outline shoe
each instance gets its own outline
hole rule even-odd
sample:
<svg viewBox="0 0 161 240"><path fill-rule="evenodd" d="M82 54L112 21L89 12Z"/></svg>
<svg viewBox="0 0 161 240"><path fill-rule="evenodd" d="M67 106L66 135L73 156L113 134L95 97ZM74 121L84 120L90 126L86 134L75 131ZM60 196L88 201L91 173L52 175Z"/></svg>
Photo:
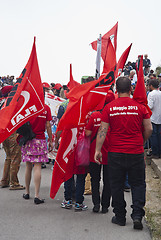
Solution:
<svg viewBox="0 0 161 240"><path fill-rule="evenodd" d="M82 203L83 204L75 203L75 211L83 211L88 210L88 206L87 206Z"/></svg>
<svg viewBox="0 0 161 240"><path fill-rule="evenodd" d="M5 188L9 187L9 184L5 184L1 182L3 181L0 181L0 186L1 188Z"/></svg>
<svg viewBox="0 0 161 240"><path fill-rule="evenodd" d="M148 151L146 154L148 158L149 157L152 155L152 151Z"/></svg>
<svg viewBox="0 0 161 240"><path fill-rule="evenodd" d="M9 188L9 190L24 190L26 188L22 185L11 185Z"/></svg>
<svg viewBox="0 0 161 240"><path fill-rule="evenodd" d="M41 169L42 169L46 168L46 164L42 163L41 165Z"/></svg>
<svg viewBox="0 0 161 240"><path fill-rule="evenodd" d="M141 221L141 219L134 219L133 222L133 228L135 229L142 230L143 229L143 225Z"/></svg>
<svg viewBox="0 0 161 240"><path fill-rule="evenodd" d="M48 162L46 162L46 164L50 164L51 160L51 159L48 158Z"/></svg>
<svg viewBox="0 0 161 240"><path fill-rule="evenodd" d="M84 192L84 195L92 195L92 192L90 191L86 192Z"/></svg>
<svg viewBox="0 0 161 240"><path fill-rule="evenodd" d="M108 208L106 207L102 207L102 212L101 210L102 214L106 214L108 212Z"/></svg>
<svg viewBox="0 0 161 240"><path fill-rule="evenodd" d="M112 219L112 223L122 226L125 226L126 224L126 220L124 221L119 221L116 216L113 216Z"/></svg>
<svg viewBox="0 0 161 240"><path fill-rule="evenodd" d="M44 201L45 199L34 198L34 202L35 204L39 204L44 203Z"/></svg>
<svg viewBox="0 0 161 240"><path fill-rule="evenodd" d="M126 192L130 192L131 189L130 186L124 186L124 191Z"/></svg>
<svg viewBox="0 0 161 240"><path fill-rule="evenodd" d="M71 209L73 205L72 204L72 200L67 200L69 201L64 200L61 204L61 207L67 209Z"/></svg>
<svg viewBox="0 0 161 240"><path fill-rule="evenodd" d="M93 212L98 213L100 209L100 205L98 204L96 205L94 205L93 210Z"/></svg>
<svg viewBox="0 0 161 240"><path fill-rule="evenodd" d="M23 198L27 200L30 199L30 198L29 194L23 194Z"/></svg>

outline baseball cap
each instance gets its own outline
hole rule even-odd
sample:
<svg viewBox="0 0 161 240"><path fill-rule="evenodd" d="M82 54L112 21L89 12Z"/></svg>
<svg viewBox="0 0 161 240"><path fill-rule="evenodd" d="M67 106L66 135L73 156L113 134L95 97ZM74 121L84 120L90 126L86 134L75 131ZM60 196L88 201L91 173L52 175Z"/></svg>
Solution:
<svg viewBox="0 0 161 240"><path fill-rule="evenodd" d="M50 88L50 86L47 82L43 82L42 84L44 88Z"/></svg>
<svg viewBox="0 0 161 240"><path fill-rule="evenodd" d="M62 89L62 85L60 83L56 83L54 87L53 88L53 89L60 90L61 87Z"/></svg>

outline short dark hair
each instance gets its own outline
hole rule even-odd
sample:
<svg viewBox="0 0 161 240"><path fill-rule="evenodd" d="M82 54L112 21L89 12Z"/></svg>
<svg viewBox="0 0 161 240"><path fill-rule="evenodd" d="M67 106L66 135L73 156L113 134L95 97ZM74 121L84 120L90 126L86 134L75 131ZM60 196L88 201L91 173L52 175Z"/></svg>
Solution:
<svg viewBox="0 0 161 240"><path fill-rule="evenodd" d="M118 93L128 93L131 89L131 80L129 78L125 77L119 77L116 82L116 89Z"/></svg>
<svg viewBox="0 0 161 240"><path fill-rule="evenodd" d="M156 79L150 79L149 83L149 87L151 85L155 88L157 89L159 86L159 81Z"/></svg>

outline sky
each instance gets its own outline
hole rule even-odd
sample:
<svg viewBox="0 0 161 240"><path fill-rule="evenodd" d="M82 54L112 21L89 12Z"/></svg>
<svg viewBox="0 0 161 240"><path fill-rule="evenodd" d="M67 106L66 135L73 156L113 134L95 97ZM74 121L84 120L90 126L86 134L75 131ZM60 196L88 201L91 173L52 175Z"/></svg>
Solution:
<svg viewBox="0 0 161 240"><path fill-rule="evenodd" d="M161 0L138 0L132 1L122 0L124 1L116 0L83 0L79 1L75 0L7 0L0 0L0 30L1 34L0 47L0 76L13 75L18 78L29 58L34 40L34 36L36 36L36 44L37 54L41 78L42 82L68 84L69 78L70 62L72 65L73 79L80 83L82 76L95 76L96 51L93 50L90 43L96 40L100 34L104 35L107 32L118 22L117 49L117 60L128 46L133 43L128 59L130 61L136 61L138 55L143 54L148 54L152 64L152 70L161 64L161 41L160 18ZM104 67L102 62L101 68Z"/></svg>

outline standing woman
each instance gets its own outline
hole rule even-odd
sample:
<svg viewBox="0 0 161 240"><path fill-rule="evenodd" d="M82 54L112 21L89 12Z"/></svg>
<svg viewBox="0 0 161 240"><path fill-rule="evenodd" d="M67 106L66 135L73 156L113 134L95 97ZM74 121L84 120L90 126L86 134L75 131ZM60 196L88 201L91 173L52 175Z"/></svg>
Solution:
<svg viewBox="0 0 161 240"><path fill-rule="evenodd" d="M39 193L41 180L41 163L42 163L48 162L47 153L47 146L45 136L45 129L47 129L47 131L49 138L49 148L48 146L49 151L52 151L53 147L52 138L52 134L50 122L52 120L51 111L49 107L50 106L45 105L43 113L40 115L30 120L30 124L33 132L36 136L34 139L30 140L24 145L23 145L21 149L22 153L22 161L27 163L26 164L25 179L26 189L26 193L22 195L24 199L29 199L30 197L30 187L32 168L34 168L34 175L35 193L34 204L39 204L44 203L44 199L40 199Z"/></svg>

